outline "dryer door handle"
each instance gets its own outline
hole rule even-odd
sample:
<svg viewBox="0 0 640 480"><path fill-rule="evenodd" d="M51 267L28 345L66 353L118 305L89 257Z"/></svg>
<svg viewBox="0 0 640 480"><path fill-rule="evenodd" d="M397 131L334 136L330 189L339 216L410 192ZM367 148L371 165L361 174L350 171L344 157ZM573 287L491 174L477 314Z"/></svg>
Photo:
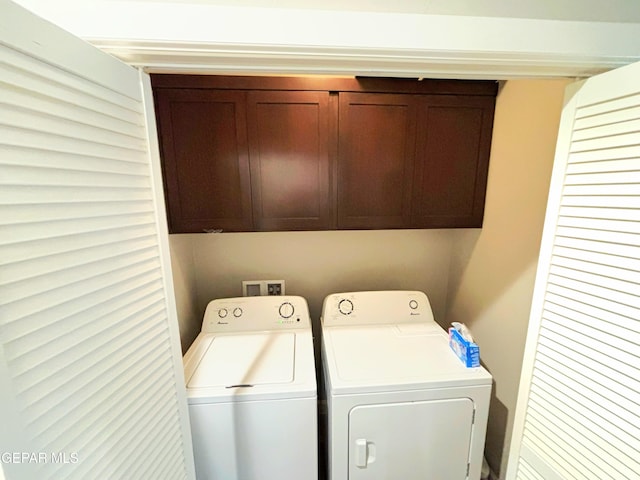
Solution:
<svg viewBox="0 0 640 480"><path fill-rule="evenodd" d="M372 442L368 442L367 439L355 439L355 461L356 467L361 468L365 468L371 463L375 462L375 444Z"/></svg>
<svg viewBox="0 0 640 480"><path fill-rule="evenodd" d="M361 468L365 468L367 464L367 443L366 439L357 439L355 442L355 462L357 467Z"/></svg>

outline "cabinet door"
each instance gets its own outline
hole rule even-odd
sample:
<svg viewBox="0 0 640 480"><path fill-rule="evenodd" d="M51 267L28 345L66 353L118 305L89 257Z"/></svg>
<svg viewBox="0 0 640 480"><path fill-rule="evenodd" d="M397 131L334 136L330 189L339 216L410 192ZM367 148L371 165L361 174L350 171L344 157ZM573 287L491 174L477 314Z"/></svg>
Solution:
<svg viewBox="0 0 640 480"><path fill-rule="evenodd" d="M252 229L250 184L246 130L246 93L236 91L190 90L157 89L156 95L169 221L171 233L201 232L211 229L220 229L226 231L246 231Z"/></svg>
<svg viewBox="0 0 640 480"><path fill-rule="evenodd" d="M412 226L417 228L482 227L495 99L491 97L449 96L423 96L418 113L418 138L412 209Z"/></svg>
<svg viewBox="0 0 640 480"><path fill-rule="evenodd" d="M255 230L315 230L331 228L330 181L330 167L328 143L329 129L329 92L262 91L248 93L248 120L253 210Z"/></svg>
<svg viewBox="0 0 640 480"><path fill-rule="evenodd" d="M337 197L338 229L401 228L409 226L410 216L411 186L413 173L416 135L416 101L414 96L398 94L341 93L339 100L339 128Z"/></svg>

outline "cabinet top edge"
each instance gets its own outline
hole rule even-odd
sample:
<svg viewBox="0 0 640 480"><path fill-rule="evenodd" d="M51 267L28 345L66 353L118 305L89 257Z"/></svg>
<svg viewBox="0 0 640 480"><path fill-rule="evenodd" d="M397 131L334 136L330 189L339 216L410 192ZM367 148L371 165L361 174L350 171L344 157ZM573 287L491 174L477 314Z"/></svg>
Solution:
<svg viewBox="0 0 640 480"><path fill-rule="evenodd" d="M498 90L498 82L491 80L455 80L367 77L341 78L317 77L277 77L243 76L195 75L171 74L151 74L151 81L153 89L170 88L256 90L277 90L354 92L383 93L461 94L468 95L489 96L496 97Z"/></svg>

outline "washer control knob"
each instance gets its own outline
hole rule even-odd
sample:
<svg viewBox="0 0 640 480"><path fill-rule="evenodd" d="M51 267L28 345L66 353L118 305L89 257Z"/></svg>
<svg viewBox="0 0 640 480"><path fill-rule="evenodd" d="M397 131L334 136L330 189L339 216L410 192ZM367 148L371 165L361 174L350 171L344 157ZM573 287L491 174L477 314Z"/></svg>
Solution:
<svg viewBox="0 0 640 480"><path fill-rule="evenodd" d="M418 308L418 302L415 300L410 300L409 305L409 307L413 310L414 310Z"/></svg>
<svg viewBox="0 0 640 480"><path fill-rule="evenodd" d="M280 305L279 309L279 313L282 318L288 318L292 317L295 311L294 306L289 302L285 302Z"/></svg>
<svg viewBox="0 0 640 480"><path fill-rule="evenodd" d="M354 308L354 306L351 300L346 299L342 299L339 303L338 305L338 309L341 314L345 315L349 315L353 312Z"/></svg>
<svg viewBox="0 0 640 480"><path fill-rule="evenodd" d="M236 307L233 311L233 313L234 317L238 318L239 317L243 314L243 310L239 307Z"/></svg>
<svg viewBox="0 0 640 480"><path fill-rule="evenodd" d="M228 314L228 310L225 308L220 308L222 309L218 310L218 316L221 318L225 318Z"/></svg>

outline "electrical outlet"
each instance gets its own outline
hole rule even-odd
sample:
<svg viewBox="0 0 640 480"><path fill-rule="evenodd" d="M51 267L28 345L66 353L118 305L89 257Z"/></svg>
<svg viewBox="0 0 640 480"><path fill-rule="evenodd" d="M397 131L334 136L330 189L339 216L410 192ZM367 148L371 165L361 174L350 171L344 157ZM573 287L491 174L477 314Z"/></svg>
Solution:
<svg viewBox="0 0 640 480"><path fill-rule="evenodd" d="M243 296L279 295L285 295L285 284L284 280L256 280L254 281L242 281L242 291Z"/></svg>
<svg viewBox="0 0 640 480"><path fill-rule="evenodd" d="M271 282L267 283L267 295L283 295L284 283L285 282L278 281L276 282Z"/></svg>

